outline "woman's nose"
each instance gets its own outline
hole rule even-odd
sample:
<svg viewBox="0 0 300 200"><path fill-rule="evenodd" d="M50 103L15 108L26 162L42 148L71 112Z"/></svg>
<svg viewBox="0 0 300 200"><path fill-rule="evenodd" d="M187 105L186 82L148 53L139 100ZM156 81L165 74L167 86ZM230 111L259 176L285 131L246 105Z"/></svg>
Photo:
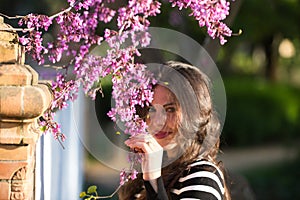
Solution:
<svg viewBox="0 0 300 200"><path fill-rule="evenodd" d="M157 131L161 130L164 126L166 122L167 116L165 110L162 106L155 106L155 110L157 111L149 113L150 122L149 127L151 127Z"/></svg>
<svg viewBox="0 0 300 200"><path fill-rule="evenodd" d="M151 124L152 122L154 126L162 126L164 125L166 120L166 116L165 113L161 112L157 112L152 116L150 117L151 121Z"/></svg>

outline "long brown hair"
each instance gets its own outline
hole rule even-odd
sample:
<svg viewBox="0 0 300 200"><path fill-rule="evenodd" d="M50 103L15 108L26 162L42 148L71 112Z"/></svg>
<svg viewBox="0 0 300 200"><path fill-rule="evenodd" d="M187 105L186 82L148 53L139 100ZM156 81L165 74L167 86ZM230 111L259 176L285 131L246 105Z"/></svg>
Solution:
<svg viewBox="0 0 300 200"><path fill-rule="evenodd" d="M162 168L162 176L167 193L170 197L170 191L189 164L200 158L206 159L216 164L219 168L223 170L222 163L217 161L216 157L219 150L220 136L220 123L214 109L211 96L211 84L209 78L201 71L196 67L180 62L170 61L163 65L157 66L152 70L159 84L164 84L164 86L169 88L175 95L181 107L181 120L179 124L178 123L181 146L184 150L177 160ZM138 199L146 199L146 193L143 187L143 180L140 174L137 179L128 182L123 186L119 192L119 199L123 200ZM225 200L230 200L229 191L224 181L225 189Z"/></svg>

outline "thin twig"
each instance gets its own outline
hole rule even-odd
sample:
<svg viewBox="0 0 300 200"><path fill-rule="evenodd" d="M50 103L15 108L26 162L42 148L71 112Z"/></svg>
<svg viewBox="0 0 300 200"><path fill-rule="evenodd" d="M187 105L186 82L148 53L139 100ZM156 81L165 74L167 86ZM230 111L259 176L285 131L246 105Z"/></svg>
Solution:
<svg viewBox="0 0 300 200"><path fill-rule="evenodd" d="M63 143L60 138L57 138L58 141L62 148L63 149L65 149L64 145L63 144Z"/></svg>
<svg viewBox="0 0 300 200"><path fill-rule="evenodd" d="M71 6L67 8L58 13L55 14L49 17L51 19L55 18L60 15L64 13L68 12L74 7L72 6ZM2 13L0 13L0 16L2 16L10 20L13 19L18 19L26 17L28 15L23 16L17 15L13 17L11 16L6 15Z"/></svg>
<svg viewBox="0 0 300 200"><path fill-rule="evenodd" d="M53 19L54 18L60 15L70 11L74 6L78 4L81 0L77 0L73 5L71 5L67 8L58 13L51 16L49 18Z"/></svg>
<svg viewBox="0 0 300 200"><path fill-rule="evenodd" d="M72 8L71 6L69 7L68 8L63 10L60 12L53 15L48 18L53 19L60 15L70 11Z"/></svg>
<svg viewBox="0 0 300 200"><path fill-rule="evenodd" d="M60 69L64 69L67 67L63 66L57 66L46 64L44 64L43 67L47 68Z"/></svg>
<svg viewBox="0 0 300 200"><path fill-rule="evenodd" d="M15 28L11 27L13 28L1 28L0 31L16 31L18 32L23 31L21 32L31 31L35 29L33 28L25 28L27 29L23 28Z"/></svg>
<svg viewBox="0 0 300 200"><path fill-rule="evenodd" d="M19 19L24 17L25 16L21 16L17 15L14 17L9 16L2 13L0 13L0 16L2 16L8 19Z"/></svg>
<svg viewBox="0 0 300 200"><path fill-rule="evenodd" d="M101 199L112 198L118 191L121 187L123 185L119 185L117 189L110 195L105 196L101 196L93 197L96 199Z"/></svg>
<svg viewBox="0 0 300 200"><path fill-rule="evenodd" d="M74 6L80 2L80 0L77 1L72 5L58 13L55 14L49 17L51 19L53 19L60 15L70 11ZM21 31L25 32L26 31L31 31L35 29L33 28L29 28L31 29L27 28L25 29L23 28L1 28L0 31ZM18 15L14 16L14 17L6 15L2 13L0 13L0 16L2 16L10 20L13 19L20 19L25 17L27 16L22 16Z"/></svg>

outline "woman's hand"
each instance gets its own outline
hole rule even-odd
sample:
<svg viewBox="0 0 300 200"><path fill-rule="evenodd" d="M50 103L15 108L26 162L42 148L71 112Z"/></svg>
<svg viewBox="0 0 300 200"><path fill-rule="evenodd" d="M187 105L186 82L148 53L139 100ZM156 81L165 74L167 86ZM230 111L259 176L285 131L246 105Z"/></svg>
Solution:
<svg viewBox="0 0 300 200"><path fill-rule="evenodd" d="M159 178L161 175L161 170L163 153L163 149L151 134L141 134L136 136L132 137L125 141L125 144L130 147L130 148L143 153L142 162L143 179L146 180L153 180Z"/></svg>

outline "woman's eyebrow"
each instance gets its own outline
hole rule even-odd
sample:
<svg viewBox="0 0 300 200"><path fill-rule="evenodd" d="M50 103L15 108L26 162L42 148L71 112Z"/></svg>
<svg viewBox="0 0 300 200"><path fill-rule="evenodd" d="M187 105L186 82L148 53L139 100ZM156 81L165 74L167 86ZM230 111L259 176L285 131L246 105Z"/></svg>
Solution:
<svg viewBox="0 0 300 200"><path fill-rule="evenodd" d="M173 102L169 102L171 103L164 104L163 107L166 107L171 105L175 105L175 103Z"/></svg>

